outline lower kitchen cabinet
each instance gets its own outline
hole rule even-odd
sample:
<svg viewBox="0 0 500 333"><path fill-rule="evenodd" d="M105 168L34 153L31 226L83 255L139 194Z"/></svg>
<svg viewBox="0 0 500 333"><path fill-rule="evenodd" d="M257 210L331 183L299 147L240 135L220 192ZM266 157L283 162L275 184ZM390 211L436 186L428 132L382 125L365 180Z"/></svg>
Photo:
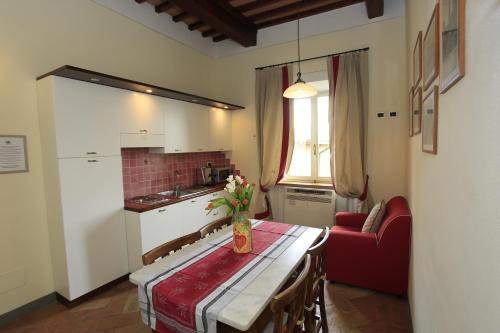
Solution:
<svg viewBox="0 0 500 333"><path fill-rule="evenodd" d="M145 212L141 213L129 211L125 211L129 268L131 273L143 267L142 262L142 255L160 245L186 234L194 232L209 223L224 217L224 212L222 207L207 215L205 208L208 204L209 200L222 196L225 191L220 191L195 198L183 201Z"/></svg>

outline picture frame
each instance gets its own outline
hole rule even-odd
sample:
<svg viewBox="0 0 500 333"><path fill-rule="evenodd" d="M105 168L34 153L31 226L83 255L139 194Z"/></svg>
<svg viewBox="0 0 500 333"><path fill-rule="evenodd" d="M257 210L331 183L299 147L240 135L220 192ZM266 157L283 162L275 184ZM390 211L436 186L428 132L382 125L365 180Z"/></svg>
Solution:
<svg viewBox="0 0 500 333"><path fill-rule="evenodd" d="M462 78L465 76L465 0L440 0L440 31L441 35L440 42L440 87L442 95L447 91Z"/></svg>
<svg viewBox="0 0 500 333"><path fill-rule="evenodd" d="M413 93L414 87L410 88L408 95L408 109L409 127L409 137L413 137L414 134L413 129Z"/></svg>
<svg viewBox="0 0 500 333"><path fill-rule="evenodd" d="M434 8L433 13L429 22L423 41L423 80L424 90L427 90L431 85L438 75L440 62L439 57L439 42L440 38L439 29L439 4L436 4Z"/></svg>
<svg viewBox="0 0 500 333"><path fill-rule="evenodd" d="M421 127L422 121L422 87L417 87L419 88L413 89L413 91L411 112L412 118L412 129L413 135L416 135L421 133L422 125Z"/></svg>
<svg viewBox="0 0 500 333"><path fill-rule="evenodd" d="M422 31L419 31L415 45L413 51L413 87L417 87L419 84L422 78Z"/></svg>
<svg viewBox="0 0 500 333"><path fill-rule="evenodd" d="M27 154L27 144L25 135L4 135L0 134L0 174L20 173L29 171L28 159Z"/></svg>
<svg viewBox="0 0 500 333"><path fill-rule="evenodd" d="M439 92L439 86L435 85L429 92L426 96L423 101L422 110L422 151L428 153L436 155L437 153L438 123L439 101L438 101L440 93Z"/></svg>

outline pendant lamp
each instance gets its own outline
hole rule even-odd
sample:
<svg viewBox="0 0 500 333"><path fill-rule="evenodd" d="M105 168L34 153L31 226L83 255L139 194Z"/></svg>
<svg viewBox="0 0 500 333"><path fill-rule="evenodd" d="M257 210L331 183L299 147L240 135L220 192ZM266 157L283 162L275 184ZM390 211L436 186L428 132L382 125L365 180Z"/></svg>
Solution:
<svg viewBox="0 0 500 333"><path fill-rule="evenodd" d="M283 95L285 98L294 99L310 97L315 96L317 92L314 87L304 82L301 77L300 56L300 18L297 21L297 38L298 60L298 67L299 69L297 75L297 79L294 84L290 86L284 91Z"/></svg>

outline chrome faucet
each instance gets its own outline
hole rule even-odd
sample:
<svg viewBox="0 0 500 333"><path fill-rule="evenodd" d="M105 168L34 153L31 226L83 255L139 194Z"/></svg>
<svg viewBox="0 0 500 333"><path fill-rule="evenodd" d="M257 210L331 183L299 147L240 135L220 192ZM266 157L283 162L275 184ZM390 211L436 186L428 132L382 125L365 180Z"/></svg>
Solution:
<svg viewBox="0 0 500 333"><path fill-rule="evenodd" d="M177 170L174 171L174 172L176 184L174 188L174 196L179 198L181 189L181 184L179 178L180 180L180 172Z"/></svg>

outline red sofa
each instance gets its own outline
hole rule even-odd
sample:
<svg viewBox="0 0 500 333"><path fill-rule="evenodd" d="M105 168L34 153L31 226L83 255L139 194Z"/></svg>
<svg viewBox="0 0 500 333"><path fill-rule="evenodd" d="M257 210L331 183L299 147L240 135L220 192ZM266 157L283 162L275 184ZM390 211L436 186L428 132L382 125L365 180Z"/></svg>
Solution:
<svg viewBox="0 0 500 333"><path fill-rule="evenodd" d="M384 218L377 233L362 233L361 229L368 214L340 212L336 214L336 225L331 229L326 252L326 279L333 281L405 296L407 295L410 250L411 214L406 199L402 197L394 197L387 203Z"/></svg>

